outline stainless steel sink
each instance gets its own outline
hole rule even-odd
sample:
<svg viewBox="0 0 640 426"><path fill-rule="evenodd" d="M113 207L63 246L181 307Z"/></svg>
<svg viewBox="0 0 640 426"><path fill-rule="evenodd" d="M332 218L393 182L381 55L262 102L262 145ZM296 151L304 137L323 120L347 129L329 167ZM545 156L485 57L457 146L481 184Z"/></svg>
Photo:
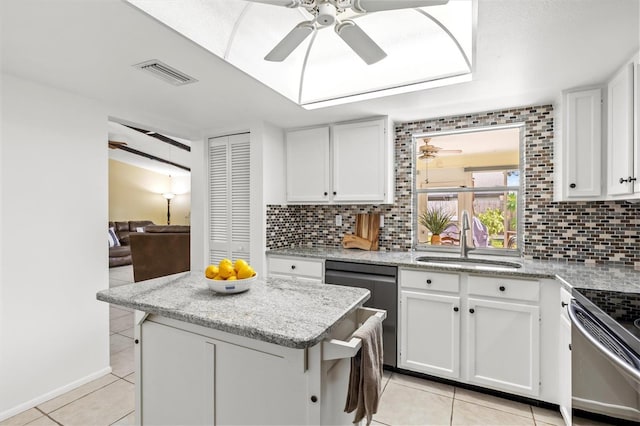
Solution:
<svg viewBox="0 0 640 426"><path fill-rule="evenodd" d="M465 258L446 257L426 256L422 256L415 259L418 262L423 262L421 263L457 267L470 267L478 269L491 269L495 270L516 269L521 268L522 264L512 261L508 261L487 259Z"/></svg>

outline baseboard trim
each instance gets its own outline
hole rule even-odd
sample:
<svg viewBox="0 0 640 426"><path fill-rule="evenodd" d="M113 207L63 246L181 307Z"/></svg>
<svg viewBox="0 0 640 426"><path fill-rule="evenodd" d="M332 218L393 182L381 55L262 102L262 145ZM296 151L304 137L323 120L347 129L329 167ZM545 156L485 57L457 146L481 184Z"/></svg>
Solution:
<svg viewBox="0 0 640 426"><path fill-rule="evenodd" d="M40 404L63 394L72 390L89 382L111 373L113 369L109 366L84 377L46 393L26 402L20 404L14 407L0 413L0 421L3 421L22 412L35 407Z"/></svg>

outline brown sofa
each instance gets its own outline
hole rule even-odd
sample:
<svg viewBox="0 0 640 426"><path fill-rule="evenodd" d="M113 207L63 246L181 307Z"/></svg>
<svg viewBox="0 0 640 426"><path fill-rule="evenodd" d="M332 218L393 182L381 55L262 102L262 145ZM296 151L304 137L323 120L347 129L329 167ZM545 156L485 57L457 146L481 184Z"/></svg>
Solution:
<svg viewBox="0 0 640 426"><path fill-rule="evenodd" d="M190 227L181 225L151 225L145 227L145 233L130 233L130 242L134 274L134 281L137 282L190 270Z"/></svg>
<svg viewBox="0 0 640 426"><path fill-rule="evenodd" d="M131 248L130 245L129 237L131 233L135 233L138 228L144 228L149 225L153 225L153 222L148 220L138 220L136 221L123 221L109 222L108 224L109 228L113 227L119 242L120 246L109 247L109 267L122 266L132 264Z"/></svg>

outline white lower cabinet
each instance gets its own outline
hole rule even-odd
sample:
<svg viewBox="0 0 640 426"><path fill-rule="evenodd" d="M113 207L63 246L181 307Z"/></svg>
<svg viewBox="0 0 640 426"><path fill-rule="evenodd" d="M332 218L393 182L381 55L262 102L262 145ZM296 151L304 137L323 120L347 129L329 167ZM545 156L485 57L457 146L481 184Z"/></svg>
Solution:
<svg viewBox="0 0 640 426"><path fill-rule="evenodd" d="M140 386L145 390L141 394L142 420L144 424L157 425L179 424L184 425L214 424L215 415L214 411L215 355L215 342L200 335L185 332L150 321L144 324L144 351L141 351L141 362L145 369ZM184 411L175 409L175 401L182 401L186 406Z"/></svg>
<svg viewBox="0 0 640 426"><path fill-rule="evenodd" d="M300 279L317 282L323 282L324 278L324 264L323 260L317 259L296 257L292 256L280 256L268 255L268 276L273 277L289 278L293 277Z"/></svg>
<svg viewBox="0 0 640 426"><path fill-rule="evenodd" d="M572 381L571 328L571 322L568 316L568 309L571 298L571 294L564 289L561 289L560 318L558 353L558 380L559 396L558 396L561 415L562 415L567 426L572 425Z"/></svg>
<svg viewBox="0 0 640 426"><path fill-rule="evenodd" d="M468 344L467 348L468 372L468 382L532 396L538 396L539 374L539 307L517 303L484 299L468 298L467 330Z"/></svg>
<svg viewBox="0 0 640 426"><path fill-rule="evenodd" d="M294 349L231 334L197 325L153 315L143 317L136 327L136 425L351 425L354 416L343 412L347 389L351 359L340 356L326 357L332 343L323 342L306 349ZM329 338L342 340L351 335L357 326L359 320L354 313L337 324Z"/></svg>
<svg viewBox="0 0 640 426"><path fill-rule="evenodd" d="M460 373L460 297L402 290L401 295L401 321L402 325L400 367L429 374L452 378L458 378Z"/></svg>
<svg viewBox="0 0 640 426"><path fill-rule="evenodd" d="M541 394L541 312L540 301L548 297L548 290L554 287L534 279L519 279L506 276L488 276L465 273L449 273L399 268L400 322L400 344L399 367L405 369L515 394L553 402L557 401L555 377L547 381L547 393ZM557 323L550 321L546 327L547 350L557 351ZM555 366L548 366L545 378L549 377ZM542 287L546 291L542 297Z"/></svg>

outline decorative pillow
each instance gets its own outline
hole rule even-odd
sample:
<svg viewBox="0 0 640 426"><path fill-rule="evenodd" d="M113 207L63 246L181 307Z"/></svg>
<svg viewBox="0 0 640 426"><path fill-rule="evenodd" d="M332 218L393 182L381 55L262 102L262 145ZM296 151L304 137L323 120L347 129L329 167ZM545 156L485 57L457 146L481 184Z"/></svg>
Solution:
<svg viewBox="0 0 640 426"><path fill-rule="evenodd" d="M145 228L143 227L136 227L136 232L140 232L143 233L145 232Z"/></svg>
<svg viewBox="0 0 640 426"><path fill-rule="evenodd" d="M114 247L119 246L121 245L115 232L115 229L112 227L108 229L108 235L109 247Z"/></svg>

